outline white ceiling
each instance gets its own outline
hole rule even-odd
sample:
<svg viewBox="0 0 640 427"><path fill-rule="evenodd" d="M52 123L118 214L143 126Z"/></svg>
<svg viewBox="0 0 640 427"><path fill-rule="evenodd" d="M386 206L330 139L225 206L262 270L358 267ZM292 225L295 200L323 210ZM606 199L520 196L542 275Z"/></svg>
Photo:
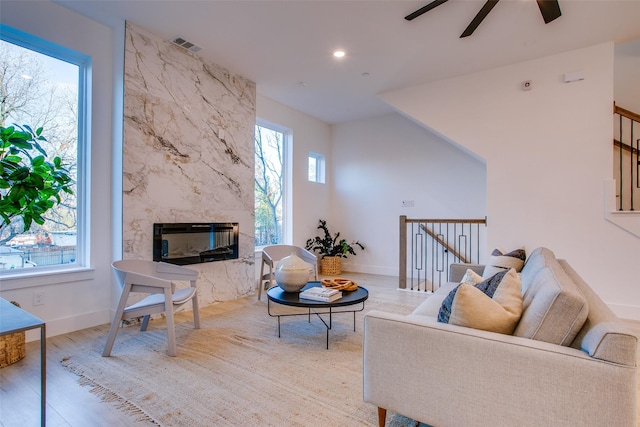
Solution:
<svg viewBox="0 0 640 427"><path fill-rule="evenodd" d="M375 95L382 92L558 53L607 41L624 42L640 38L640 0L559 0L563 16L545 26L535 0L501 0L470 38L458 38L483 4L485 0L452 0L410 22L403 17L432 1L376 0L302 0L276 1L148 0L142 1L56 0L62 5L111 26L122 28L122 21L127 20L166 40L179 35L203 48L198 55L256 82L258 93L329 123L338 123L387 113L391 109ZM347 50L347 56L340 61L331 56L335 48Z"/></svg>

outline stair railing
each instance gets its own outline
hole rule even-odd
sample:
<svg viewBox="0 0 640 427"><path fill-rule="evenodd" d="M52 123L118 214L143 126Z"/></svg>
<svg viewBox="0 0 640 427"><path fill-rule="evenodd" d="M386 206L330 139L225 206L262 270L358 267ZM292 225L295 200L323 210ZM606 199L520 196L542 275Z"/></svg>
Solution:
<svg viewBox="0 0 640 427"><path fill-rule="evenodd" d="M480 247L485 248L485 237L486 218L482 219L409 219L405 216L400 216L399 241L399 288L417 291L433 292L448 280L448 272L450 264L455 262L472 263L479 263Z"/></svg>
<svg viewBox="0 0 640 427"><path fill-rule="evenodd" d="M621 211L626 210L635 211L635 197L640 187L640 138L637 137L637 129L640 122L640 115L620 107L614 103L614 115L617 119L617 123L616 136L613 141L614 147L618 149L618 209Z"/></svg>

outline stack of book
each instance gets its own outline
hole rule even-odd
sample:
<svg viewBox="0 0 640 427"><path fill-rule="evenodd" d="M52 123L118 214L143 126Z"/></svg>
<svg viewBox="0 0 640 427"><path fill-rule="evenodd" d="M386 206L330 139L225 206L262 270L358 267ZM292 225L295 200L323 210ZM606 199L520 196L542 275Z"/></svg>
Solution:
<svg viewBox="0 0 640 427"><path fill-rule="evenodd" d="M300 293L300 299L306 299L315 301L326 302L331 302L340 299L342 296L342 292L337 290L323 287L312 287Z"/></svg>

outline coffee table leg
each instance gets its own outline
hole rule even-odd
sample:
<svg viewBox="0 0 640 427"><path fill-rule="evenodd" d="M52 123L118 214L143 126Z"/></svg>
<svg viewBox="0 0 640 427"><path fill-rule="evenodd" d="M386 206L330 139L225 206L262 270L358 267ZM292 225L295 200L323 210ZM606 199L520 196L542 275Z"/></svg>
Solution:
<svg viewBox="0 0 640 427"><path fill-rule="evenodd" d="M326 331L326 348L328 351L329 347L329 328L327 328Z"/></svg>
<svg viewBox="0 0 640 427"><path fill-rule="evenodd" d="M354 332L356 332L356 313L354 310L353 314L354 322Z"/></svg>
<svg viewBox="0 0 640 427"><path fill-rule="evenodd" d="M280 339L281 335L281 330L280 315L275 315L276 318L277 316L278 322L278 336ZM271 314L270 309L270 299L267 300L268 308L268 315L272 317L274 317L275 316Z"/></svg>

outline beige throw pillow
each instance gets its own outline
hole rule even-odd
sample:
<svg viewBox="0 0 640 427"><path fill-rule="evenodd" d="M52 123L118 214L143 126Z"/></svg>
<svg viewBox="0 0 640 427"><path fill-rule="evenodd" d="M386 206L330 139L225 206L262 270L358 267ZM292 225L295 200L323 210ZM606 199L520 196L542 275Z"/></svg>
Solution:
<svg viewBox="0 0 640 427"><path fill-rule="evenodd" d="M522 314L522 307L521 282L519 276L513 268L505 272L501 273L474 286L463 283L451 292L453 296L450 302L450 313L446 322L452 324L505 334L512 334ZM447 298L443 303L438 319L443 322L446 315L441 317L446 310Z"/></svg>

